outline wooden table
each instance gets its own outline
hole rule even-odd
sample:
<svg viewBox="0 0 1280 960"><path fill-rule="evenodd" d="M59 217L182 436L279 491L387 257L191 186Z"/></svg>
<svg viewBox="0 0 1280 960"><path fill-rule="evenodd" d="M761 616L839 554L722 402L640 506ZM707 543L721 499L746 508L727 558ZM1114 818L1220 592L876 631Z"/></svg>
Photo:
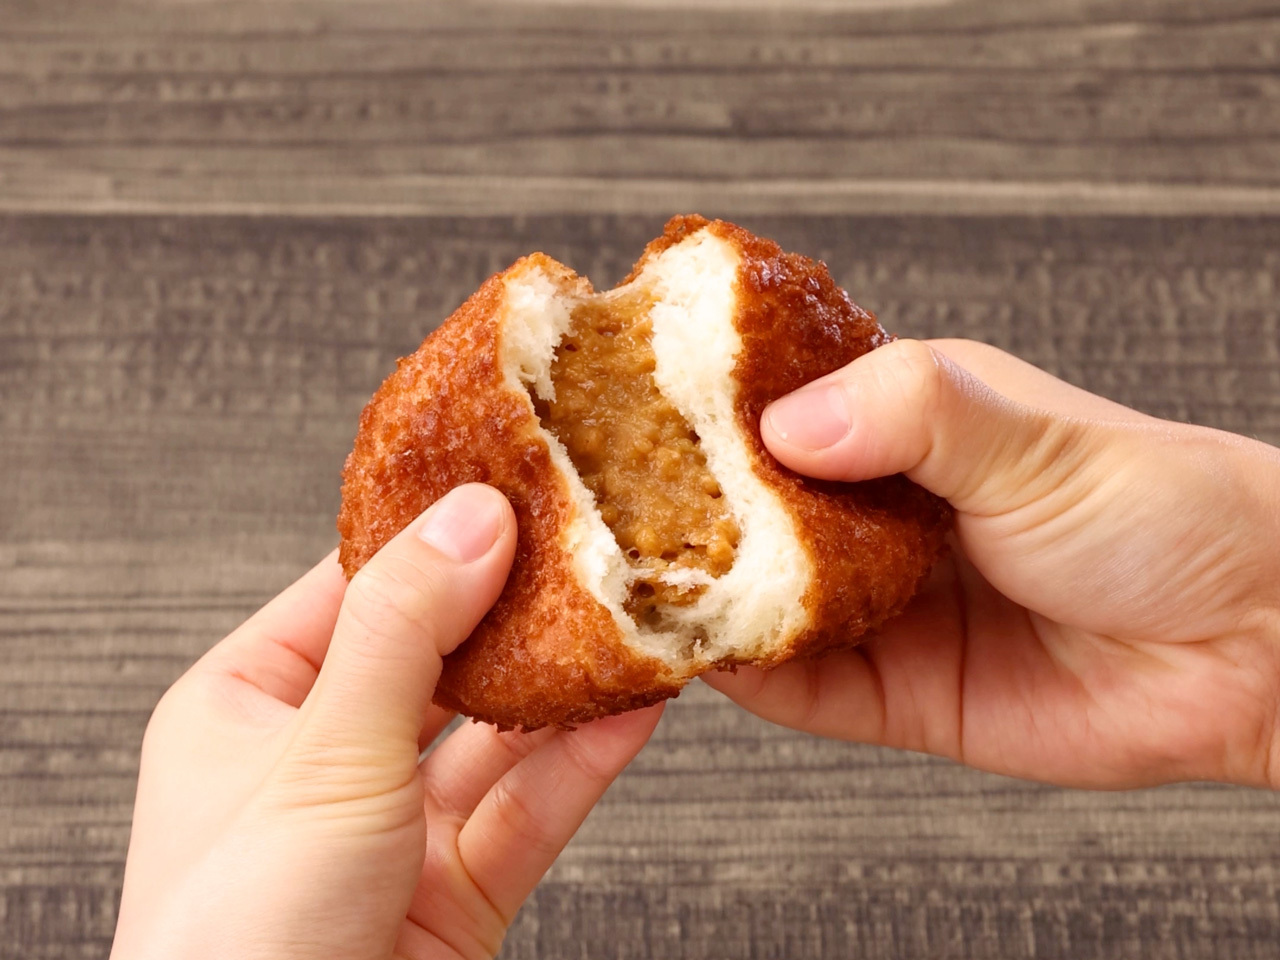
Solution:
<svg viewBox="0 0 1280 960"><path fill-rule="evenodd" d="M485 6L393 0L3 0L0 14L0 956L32 958L105 958L112 934L141 733L156 697L193 659L333 544L339 470L363 402L389 367L485 277L529 249L545 249L604 283L616 281L670 212L726 215L830 264L838 278L893 331L987 339L1088 388L1151 412L1280 440L1280 4L1247 0L958 0L753 2L638 0L591 8L570 0L510 0ZM1274 958L1280 955L1280 797L1210 785L1099 795L1020 783L909 755L813 740L754 721L697 684L671 708L654 742L616 786L518 918L503 955L513 958Z"/></svg>

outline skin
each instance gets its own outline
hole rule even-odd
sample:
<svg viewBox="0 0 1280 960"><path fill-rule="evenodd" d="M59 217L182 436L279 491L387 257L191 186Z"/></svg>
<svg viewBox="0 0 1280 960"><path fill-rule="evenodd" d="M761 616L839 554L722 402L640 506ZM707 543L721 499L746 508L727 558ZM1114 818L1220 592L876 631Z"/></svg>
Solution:
<svg viewBox="0 0 1280 960"><path fill-rule="evenodd" d="M951 502L957 511L954 549L907 612L858 649L761 673L747 667L706 682L766 719L818 734L938 754L986 770L1067 785L1116 789L1198 778L1280 788L1280 450L1242 437L1153 419L1078 390L988 346L961 341L898 341L772 405L762 419L764 441L783 464L814 477L851 481L901 472ZM514 517L500 494L471 484L451 493L394 539L347 586L332 555L214 648L164 696L147 729L114 960L153 958L469 958L494 956L516 911L616 775L647 741L662 708L608 718L571 732L499 733L485 725L464 725L420 758L451 718L429 704L442 660L472 629L502 589L515 546Z"/></svg>
<svg viewBox="0 0 1280 960"><path fill-rule="evenodd" d="M466 637L502 589L515 547L515 520L507 501L488 486L468 485L451 492L387 545L347 585L332 554L212 650L166 693L148 726L113 959L155 958L474 958L494 956L516 911L617 774L644 744L659 719L660 707L602 720L572 732L500 733L488 725L464 724L418 760L452 718L429 702L445 655Z"/></svg>
<svg viewBox="0 0 1280 960"><path fill-rule="evenodd" d="M773 404L761 418L764 443L783 464L812 477L852 481L903 472L956 509L954 549L907 611L863 646L815 661L790 663L768 673L748 668L704 678L711 686L768 720L815 734L930 753L1006 775L1077 787L1128 788L1189 779L1280 788L1280 450L1220 431L1157 420L1076 389L994 348L968 341L895 342Z"/></svg>

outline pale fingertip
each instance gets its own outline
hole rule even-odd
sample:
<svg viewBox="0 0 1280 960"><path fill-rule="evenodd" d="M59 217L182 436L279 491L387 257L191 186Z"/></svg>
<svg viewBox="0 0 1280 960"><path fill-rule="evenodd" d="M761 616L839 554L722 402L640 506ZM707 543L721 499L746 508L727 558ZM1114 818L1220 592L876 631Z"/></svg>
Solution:
<svg viewBox="0 0 1280 960"><path fill-rule="evenodd" d="M430 703L444 657L464 641L501 593L515 551L515 518L507 501L498 491L480 484L467 484L450 492L378 551L347 586L332 634L332 642L308 702L304 720L331 742L339 736L360 744L403 737L420 745L430 714Z"/></svg>
<svg viewBox="0 0 1280 960"><path fill-rule="evenodd" d="M459 563L468 564L483 558L491 551L505 532L511 510L504 497L494 488L481 484L467 484L456 488L438 501L426 512L417 531L418 537L441 554Z"/></svg>
<svg viewBox="0 0 1280 960"><path fill-rule="evenodd" d="M785 446L810 454L825 450L841 442L852 430L852 416L844 387L836 380L816 382L779 399L767 407L762 418L764 430L770 433Z"/></svg>
<svg viewBox="0 0 1280 960"><path fill-rule="evenodd" d="M722 670L712 671L701 675L700 679L709 686L721 693L734 699L749 698L758 694L765 684L767 677L766 672L753 666L744 665L732 670Z"/></svg>
<svg viewBox="0 0 1280 960"><path fill-rule="evenodd" d="M666 706L665 701L654 705L625 713L601 718L583 725L572 731L567 731L567 735L599 737L623 741L639 738L647 739L656 727Z"/></svg>

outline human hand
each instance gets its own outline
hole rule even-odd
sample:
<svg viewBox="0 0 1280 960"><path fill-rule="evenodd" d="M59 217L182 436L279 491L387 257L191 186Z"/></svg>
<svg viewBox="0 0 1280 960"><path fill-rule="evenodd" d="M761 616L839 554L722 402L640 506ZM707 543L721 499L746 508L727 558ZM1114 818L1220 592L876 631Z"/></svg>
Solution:
<svg viewBox="0 0 1280 960"><path fill-rule="evenodd" d="M467 636L501 591L515 548L515 518L504 498L488 487L468 484L446 496L381 550L348 586L332 554L206 655L166 693L148 725L113 960L153 958L344 958L474 958L494 955L515 912L617 774L644 744L658 721L660 707L602 720L570 732L500 733L490 726L467 723L419 761L420 749L434 740L451 716L430 704L443 657Z"/></svg>
<svg viewBox="0 0 1280 960"><path fill-rule="evenodd" d="M814 478L853 481L902 472L956 507L956 552L942 563L907 611L861 647L814 661L790 663L768 673L749 668L704 677L708 683L765 719L813 733L937 754L998 773L1074 786L1120 788L1199 778L1280 787L1280 450L1233 434L1157 420L1079 390L994 348L968 341L898 341L768 407L760 425L768 448L783 464Z"/></svg>

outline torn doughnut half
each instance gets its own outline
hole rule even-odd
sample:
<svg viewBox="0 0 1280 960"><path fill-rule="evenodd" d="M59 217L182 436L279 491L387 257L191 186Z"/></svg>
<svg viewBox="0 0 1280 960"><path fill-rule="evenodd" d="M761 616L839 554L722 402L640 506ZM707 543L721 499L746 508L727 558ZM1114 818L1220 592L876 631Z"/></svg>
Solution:
<svg viewBox="0 0 1280 960"><path fill-rule="evenodd" d="M445 660L435 702L502 727L567 726L674 697L688 680L708 670L747 663L770 668L790 659L852 645L903 608L942 551L951 516L945 504L901 476L847 485L807 480L779 465L762 446L758 420L767 403L893 339L833 282L825 266L792 254L731 224L689 216L674 218L618 288L599 293L567 267L538 253L490 279L397 368L368 403L346 466L340 516L341 564L349 577L432 502L463 482L487 482L509 497L519 522L516 558L502 595L471 636Z"/></svg>

